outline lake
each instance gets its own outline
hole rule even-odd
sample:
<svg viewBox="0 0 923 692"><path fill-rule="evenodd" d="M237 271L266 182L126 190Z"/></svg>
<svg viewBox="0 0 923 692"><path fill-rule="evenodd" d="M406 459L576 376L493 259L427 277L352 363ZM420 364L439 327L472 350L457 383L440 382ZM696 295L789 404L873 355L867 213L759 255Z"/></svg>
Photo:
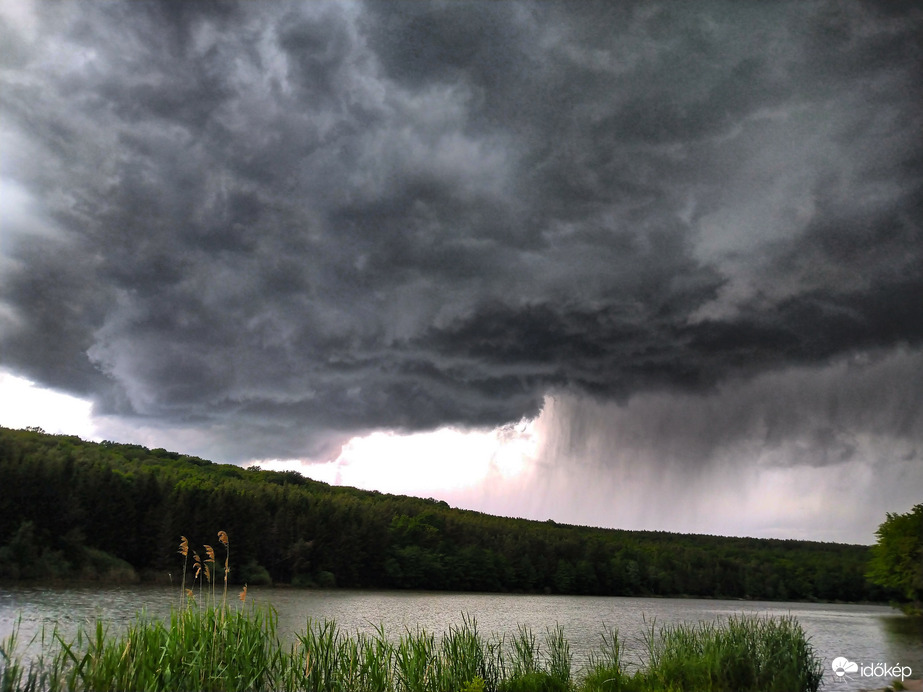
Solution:
<svg viewBox="0 0 923 692"><path fill-rule="evenodd" d="M798 619L819 655L825 660L825 689L858 690L884 686L890 679L852 674L850 680L834 678L829 662L841 655L862 665L877 664L911 666L915 678L923 675L923 624L885 606L687 599L377 591L250 588L248 600L277 608L280 630L287 635L304 629L307 618L334 619L343 630L371 632L376 625L383 624L387 635L396 637L406 629L424 628L437 634L461 622L463 612L474 617L481 633L514 634L518 624L529 626L540 640L546 628L560 623L570 644L577 669L599 642L604 625L618 629L626 648L625 662L637 662L643 649L640 637L648 623L664 624L725 618L731 614L792 615ZM60 587L0 586L0 638L7 638L21 617L20 641L27 640L44 627L50 629L56 625L66 633L74 633L79 625L101 618L115 628L124 627L142 609L155 618L165 616L177 601L179 589L159 586ZM237 588L228 597L237 605Z"/></svg>

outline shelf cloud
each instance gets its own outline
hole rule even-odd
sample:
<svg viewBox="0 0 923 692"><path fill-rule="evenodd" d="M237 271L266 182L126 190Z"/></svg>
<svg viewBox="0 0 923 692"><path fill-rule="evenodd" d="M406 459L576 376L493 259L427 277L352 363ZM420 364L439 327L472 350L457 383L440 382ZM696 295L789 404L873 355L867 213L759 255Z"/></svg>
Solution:
<svg viewBox="0 0 923 692"><path fill-rule="evenodd" d="M901 448L893 465L919 466L923 317L923 53L923 12L912 3L264 3L55 3L0 3L0 185L4 215L0 249L0 350L3 367L45 385L93 400L95 414L125 424L173 430L201 451L232 462L264 457L332 458L346 439L372 431L494 427L541 415L553 398L570 446L601 440L600 465L618 457L604 435L633 418L646 446L687 469L713 463L718 451L760 440L779 451L772 465L832 465L858 459L869 431Z"/></svg>

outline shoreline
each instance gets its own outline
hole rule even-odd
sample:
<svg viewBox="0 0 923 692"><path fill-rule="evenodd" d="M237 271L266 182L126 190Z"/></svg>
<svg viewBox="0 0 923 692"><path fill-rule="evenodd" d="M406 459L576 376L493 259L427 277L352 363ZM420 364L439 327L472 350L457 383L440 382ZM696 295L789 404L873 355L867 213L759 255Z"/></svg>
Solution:
<svg viewBox="0 0 923 692"><path fill-rule="evenodd" d="M722 601L748 603L785 603L875 606L891 607L895 611L911 618L919 616L903 613L899 607L883 601L854 601L811 599L776 599L684 594L573 594L551 593L544 591L500 591L421 589L407 589L380 587L335 586L330 587L295 585L288 583L254 584L248 586L264 589L304 591L363 592L381 592L399 594L425 594L444 595L451 594L533 596L551 596L601 598L638 598L642 599ZM139 575L137 580L73 579L38 579L18 580L0 579L0 589L17 586L22 587L86 588L95 586L106 587L149 587L153 586L178 588L178 582L172 582L168 579L156 578L152 579ZM229 583L229 587L242 588L245 584Z"/></svg>

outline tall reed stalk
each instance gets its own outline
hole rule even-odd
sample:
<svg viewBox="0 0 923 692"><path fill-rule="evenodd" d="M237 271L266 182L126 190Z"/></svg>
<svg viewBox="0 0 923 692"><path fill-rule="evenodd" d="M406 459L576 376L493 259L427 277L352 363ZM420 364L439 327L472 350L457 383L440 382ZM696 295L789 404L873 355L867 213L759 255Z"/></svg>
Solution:
<svg viewBox="0 0 923 692"><path fill-rule="evenodd" d="M184 607L187 591L186 593L185 583L188 561L188 541L185 536L181 536L180 547L178 552L184 557L183 568L183 572L180 597L180 608Z"/></svg>
<svg viewBox="0 0 923 692"><path fill-rule="evenodd" d="M219 540L225 548L226 552L226 555L224 567L224 590L222 602L222 608L226 606L228 581L228 576L230 571L229 562L229 539L227 533L222 530L218 532Z"/></svg>

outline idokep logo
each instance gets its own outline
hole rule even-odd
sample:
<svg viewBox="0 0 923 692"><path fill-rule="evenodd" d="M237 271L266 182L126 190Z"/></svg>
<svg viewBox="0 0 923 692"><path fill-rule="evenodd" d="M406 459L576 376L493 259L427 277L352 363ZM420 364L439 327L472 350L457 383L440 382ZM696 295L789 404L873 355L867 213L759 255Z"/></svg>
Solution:
<svg viewBox="0 0 923 692"><path fill-rule="evenodd" d="M840 678L845 677L847 673L853 673L857 672L859 667L857 663L848 660L847 658L841 656L836 658L832 662L832 668L835 675Z"/></svg>
<svg viewBox="0 0 923 692"><path fill-rule="evenodd" d="M909 666L902 666L898 664L891 666L883 663L867 664L862 664L851 661L845 657L840 656L834 659L831 664L836 679L851 679L848 674L857 673L862 677L890 678L892 679L899 678L902 682L913 673Z"/></svg>

